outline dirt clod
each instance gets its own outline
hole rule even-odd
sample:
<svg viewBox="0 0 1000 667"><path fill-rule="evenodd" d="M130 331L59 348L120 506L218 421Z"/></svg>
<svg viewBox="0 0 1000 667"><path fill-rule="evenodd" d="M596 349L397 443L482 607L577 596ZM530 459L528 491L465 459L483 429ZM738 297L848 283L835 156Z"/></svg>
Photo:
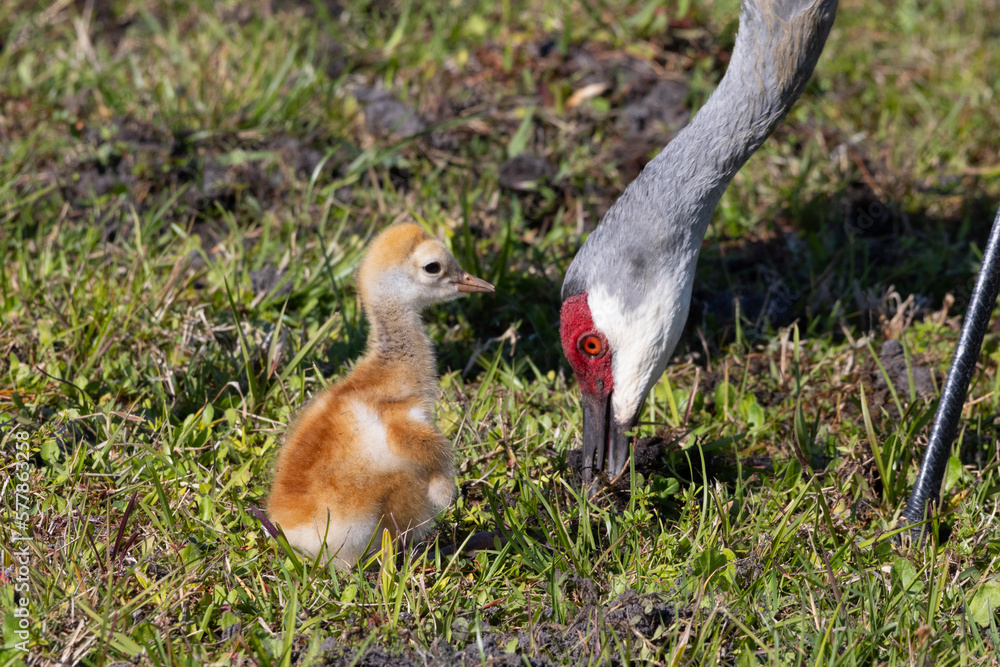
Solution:
<svg viewBox="0 0 1000 667"><path fill-rule="evenodd" d="M645 477L657 474L662 475L664 470L664 457L675 445L677 438L669 434L637 439L632 448L632 456L636 473ZM597 475L592 483L591 493L594 498L607 497L616 508L622 509L628 505L631 492L630 481L631 462L624 472L613 479L604 474ZM566 465L571 472L575 486L580 486L583 482L583 458L581 449L571 449L566 456Z"/></svg>
<svg viewBox="0 0 1000 667"><path fill-rule="evenodd" d="M930 369L911 362L908 367L906 356L902 344L897 339L890 339L883 343L880 352L880 360L897 392L908 394L911 372L914 390L920 396L928 397L934 394L934 388ZM875 380L875 387L888 388L884 377L880 373Z"/></svg>

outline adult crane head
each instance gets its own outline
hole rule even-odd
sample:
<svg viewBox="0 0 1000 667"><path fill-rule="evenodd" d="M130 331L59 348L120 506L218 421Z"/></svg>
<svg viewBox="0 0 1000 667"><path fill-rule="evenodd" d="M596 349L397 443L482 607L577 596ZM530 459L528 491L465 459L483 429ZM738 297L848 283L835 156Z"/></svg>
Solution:
<svg viewBox="0 0 1000 667"><path fill-rule="evenodd" d="M838 0L742 0L738 34L728 69L715 92L690 123L632 182L584 243L568 270L563 286L560 331L563 350L578 379L583 407L583 441L584 479L589 482L595 470L614 476L623 471L629 455L629 432L636 424L648 391L661 376L678 341L688 313L697 257L712 214L727 184L788 111L810 77L833 22Z"/></svg>

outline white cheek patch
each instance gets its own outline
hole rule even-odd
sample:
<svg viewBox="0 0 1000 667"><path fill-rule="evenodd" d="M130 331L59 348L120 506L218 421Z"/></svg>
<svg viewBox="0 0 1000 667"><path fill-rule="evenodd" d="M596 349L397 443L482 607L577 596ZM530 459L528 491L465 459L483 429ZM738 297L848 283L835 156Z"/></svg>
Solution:
<svg viewBox="0 0 1000 667"><path fill-rule="evenodd" d="M396 267L383 270L377 280L377 298L387 298L395 301L414 302L419 302L423 291L420 285L409 276L404 269Z"/></svg>
<svg viewBox="0 0 1000 667"><path fill-rule="evenodd" d="M613 411L619 421L623 421L639 411L648 392L662 374L680 337L687 318L693 284L693 270L674 272L656 282L663 287L652 295L647 295L637 308L628 310L600 284L588 292L588 303L595 326L607 337L612 354L612 370L614 385L612 401Z"/></svg>
<svg viewBox="0 0 1000 667"><path fill-rule="evenodd" d="M354 417L355 423L354 435L356 439L357 449L364 464L378 471L390 471L400 468L403 463L402 459L395 454L389 449L386 430L385 426L376 413L359 401L355 400L350 403L350 414Z"/></svg>

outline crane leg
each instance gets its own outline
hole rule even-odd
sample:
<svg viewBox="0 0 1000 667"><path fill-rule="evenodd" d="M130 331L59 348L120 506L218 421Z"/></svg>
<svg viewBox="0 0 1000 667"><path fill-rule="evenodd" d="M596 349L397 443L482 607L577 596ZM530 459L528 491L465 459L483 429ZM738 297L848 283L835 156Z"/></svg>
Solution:
<svg viewBox="0 0 1000 667"><path fill-rule="evenodd" d="M916 525L929 517L930 505L938 500L952 442L955 438L965 399L1000 287L1000 210L998 210L989 238L966 315L951 367L946 380L934 421L930 438L920 470L903 515L904 522ZM924 524L910 528L910 538L918 544L925 535Z"/></svg>

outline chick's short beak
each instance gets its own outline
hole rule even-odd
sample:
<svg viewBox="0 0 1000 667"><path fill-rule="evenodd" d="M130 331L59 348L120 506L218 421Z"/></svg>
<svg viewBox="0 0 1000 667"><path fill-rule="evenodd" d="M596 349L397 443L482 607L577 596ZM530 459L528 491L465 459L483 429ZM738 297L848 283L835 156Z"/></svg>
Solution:
<svg viewBox="0 0 1000 667"><path fill-rule="evenodd" d="M462 292L492 292L496 291L493 285L464 271L460 271L457 277L454 281L457 291Z"/></svg>

